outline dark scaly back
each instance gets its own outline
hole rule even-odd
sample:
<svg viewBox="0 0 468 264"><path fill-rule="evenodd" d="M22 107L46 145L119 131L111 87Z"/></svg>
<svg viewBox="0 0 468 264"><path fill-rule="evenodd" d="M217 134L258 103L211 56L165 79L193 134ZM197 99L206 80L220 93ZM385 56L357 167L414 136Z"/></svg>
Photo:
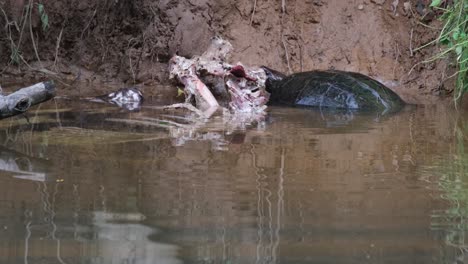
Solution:
<svg viewBox="0 0 468 264"><path fill-rule="evenodd" d="M267 87L265 87L267 92L271 93L271 91L275 89L286 76L286 75L282 73L275 70L269 68L265 66L261 66L261 70L262 69L265 71L267 78L265 85Z"/></svg>
<svg viewBox="0 0 468 264"><path fill-rule="evenodd" d="M269 104L277 104L293 106L327 107L336 108L388 111L398 111L404 104L403 100L395 93L384 85L369 77L358 73L338 71L312 71L293 74L286 77L275 78L275 73L267 68L263 70L267 73L267 90L270 94Z"/></svg>

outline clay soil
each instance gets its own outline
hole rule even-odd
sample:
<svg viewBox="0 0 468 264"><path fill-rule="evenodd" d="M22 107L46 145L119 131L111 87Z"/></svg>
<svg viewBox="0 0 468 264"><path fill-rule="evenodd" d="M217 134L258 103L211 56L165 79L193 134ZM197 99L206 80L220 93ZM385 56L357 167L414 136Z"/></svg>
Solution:
<svg viewBox="0 0 468 264"><path fill-rule="evenodd" d="M2 10L0 18L0 60L1 80L40 78L55 78L61 85L61 94L73 93L80 84L100 88L89 93L104 92L107 88L97 84L108 84L121 86L135 84L142 88L145 94L153 95L163 92L161 87L168 85L167 62L175 54L189 57L203 53L213 35L217 35L229 40L235 48L231 61L253 66L265 65L287 73L317 69L336 69L361 72L379 80L397 92L408 102L417 103L431 102L451 93L453 85L447 78L453 71L445 60L423 64L417 64L433 55L440 49L434 46L418 50L413 50L436 38L440 26L433 13L425 7L429 1L417 0L406 1L400 0L285 0L164 0L157 1L143 0L107 0L103 1L75 0L56 1L52 0L0 0ZM48 16L48 27L44 28L37 7L42 4ZM15 61L11 60L13 42L23 59ZM29 17L24 16L25 6L32 3L34 8Z"/></svg>

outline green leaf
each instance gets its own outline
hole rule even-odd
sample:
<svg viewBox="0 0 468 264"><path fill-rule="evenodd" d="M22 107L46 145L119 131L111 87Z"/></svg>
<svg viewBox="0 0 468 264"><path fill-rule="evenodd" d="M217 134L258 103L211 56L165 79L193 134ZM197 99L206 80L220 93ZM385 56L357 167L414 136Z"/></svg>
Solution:
<svg viewBox="0 0 468 264"><path fill-rule="evenodd" d="M463 51L463 47L461 46L457 46L455 50L457 55L460 55L462 52Z"/></svg>
<svg viewBox="0 0 468 264"><path fill-rule="evenodd" d="M439 42L444 45L448 45L450 42L450 40L446 37L445 37L441 39L440 38Z"/></svg>
<svg viewBox="0 0 468 264"><path fill-rule="evenodd" d="M38 4L38 10L40 14L43 14L44 12L44 5L42 4Z"/></svg>
<svg viewBox="0 0 468 264"><path fill-rule="evenodd" d="M15 48L13 48L12 53L10 57L15 64L19 64L20 62L20 56L18 50Z"/></svg>
<svg viewBox="0 0 468 264"><path fill-rule="evenodd" d="M38 9L42 25L42 28L45 32L49 26L49 21L48 16L46 12L43 4L38 4Z"/></svg>
<svg viewBox="0 0 468 264"><path fill-rule="evenodd" d="M455 41L458 40L460 35L458 30L455 30L452 35L452 36Z"/></svg>
<svg viewBox="0 0 468 264"><path fill-rule="evenodd" d="M48 27L49 27L48 16L47 14L43 14L45 15L41 16L42 26L42 27L45 32Z"/></svg>
<svg viewBox="0 0 468 264"><path fill-rule="evenodd" d="M177 92L177 97L181 96L181 95L185 94L184 90L183 90L179 88L176 89L178 89Z"/></svg>
<svg viewBox="0 0 468 264"><path fill-rule="evenodd" d="M465 32L461 32L460 34L460 38L463 40L464 40L468 37L467 36Z"/></svg>
<svg viewBox="0 0 468 264"><path fill-rule="evenodd" d="M431 2L430 7L437 7L441 4L442 0L432 0L432 4Z"/></svg>

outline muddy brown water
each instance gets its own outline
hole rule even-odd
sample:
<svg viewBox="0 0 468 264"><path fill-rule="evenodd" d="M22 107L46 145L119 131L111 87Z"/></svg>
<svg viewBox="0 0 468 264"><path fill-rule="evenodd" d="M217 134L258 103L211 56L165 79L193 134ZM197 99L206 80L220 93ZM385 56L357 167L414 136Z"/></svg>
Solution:
<svg viewBox="0 0 468 264"><path fill-rule="evenodd" d="M273 263L451 263L467 261L465 239L468 215L468 159L465 154L464 137L468 122L464 116L442 106L413 107L391 116L331 112L291 108L270 108L267 118L259 124L236 130L214 125L201 126L197 131L184 133L172 128L176 121L181 124L189 122L174 112L161 113L151 108L149 101L140 112L129 113L112 106L80 102L58 100L49 102L30 112L29 123L22 117L0 121L0 263Z"/></svg>

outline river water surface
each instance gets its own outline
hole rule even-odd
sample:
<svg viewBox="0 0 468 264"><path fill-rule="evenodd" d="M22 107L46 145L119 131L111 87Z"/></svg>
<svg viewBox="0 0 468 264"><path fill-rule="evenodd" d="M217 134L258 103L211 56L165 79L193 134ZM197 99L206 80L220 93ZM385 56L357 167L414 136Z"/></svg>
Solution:
<svg viewBox="0 0 468 264"><path fill-rule="evenodd" d="M82 264L217 263L225 264L244 263L460 263L468 261L468 243L465 239L468 218L468 158L464 145L468 122L463 115L439 106L413 107L391 116L328 112L308 109L269 108L268 117L260 123L240 129L211 125L192 131L183 117L145 107L139 112L126 112L113 106L65 101L51 101L30 112L28 121L22 117L1 120L0 128L0 263L78 263Z"/></svg>

